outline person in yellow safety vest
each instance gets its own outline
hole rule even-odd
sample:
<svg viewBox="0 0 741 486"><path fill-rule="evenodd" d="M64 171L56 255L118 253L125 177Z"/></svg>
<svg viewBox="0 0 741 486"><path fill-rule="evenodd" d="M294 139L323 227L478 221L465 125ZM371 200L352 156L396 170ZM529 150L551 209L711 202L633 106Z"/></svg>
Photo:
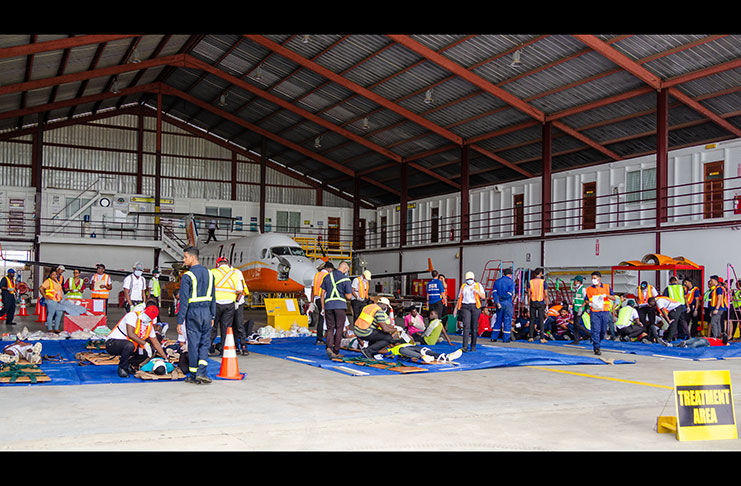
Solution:
<svg viewBox="0 0 741 486"><path fill-rule="evenodd" d="M323 280L321 286L322 291L321 296L321 302L327 329L326 344L326 353L330 358L339 357L345 322L347 318L347 301L352 298L352 288L350 280L347 276L349 272L350 268L348 263L344 261L338 265L338 269L330 272Z"/></svg>
<svg viewBox="0 0 741 486"><path fill-rule="evenodd" d="M167 356L155 334L154 328L159 312L158 306L150 305L142 311L130 311L120 320L106 338L105 345L106 352L113 356L119 356L118 375L123 378L134 374L137 367L151 356L151 351L148 347L154 348L158 355L167 360Z"/></svg>
<svg viewBox="0 0 741 486"><path fill-rule="evenodd" d="M665 289L662 295L670 298L675 301L685 303L686 301L685 294L685 290L683 285L679 283L678 279L674 275L669 279L669 283Z"/></svg>
<svg viewBox="0 0 741 486"><path fill-rule="evenodd" d="M15 277L16 273L14 269L10 268L7 272L6 276L0 279L0 287L2 295L2 310L0 310L0 316L6 316L6 325L11 326L15 324L14 321L16 300L16 286Z"/></svg>
<svg viewBox="0 0 741 486"><path fill-rule="evenodd" d="M99 262L96 266L96 273L92 276L90 281L91 293L91 298L94 300L99 300L103 301L106 314L108 305L109 294L112 287L110 276L105 273L105 265Z"/></svg>
<svg viewBox="0 0 741 486"><path fill-rule="evenodd" d="M156 300L158 308L161 304L161 285L159 279L161 274L158 268L154 268L153 275L148 284L148 299L152 299Z"/></svg>
<svg viewBox="0 0 741 486"><path fill-rule="evenodd" d="M648 331L655 321L657 315L656 313L656 309L648 305L648 300L649 298L658 296L658 293L654 287L650 285L645 281L642 281L636 291L636 301L641 322Z"/></svg>
<svg viewBox="0 0 741 486"><path fill-rule="evenodd" d="M228 259L222 256L217 259L216 264L216 268L209 270L213 274L215 285L215 310L214 325L211 330L211 341L209 349L209 353L214 353L223 354L224 343L227 333L227 328L232 325L234 320L235 304L239 296L243 292L242 279L239 271L231 267ZM220 344L216 347L215 342L217 332L220 334L221 340Z"/></svg>
<svg viewBox="0 0 741 486"><path fill-rule="evenodd" d="M541 267L534 270L534 276L530 280L528 286L528 291L529 311L531 322L528 339L529 343L533 341L535 329L537 328L539 334L540 342L543 343L547 342L544 328L545 320L545 314L548 303L547 287L544 277L544 271Z"/></svg>
<svg viewBox="0 0 741 486"><path fill-rule="evenodd" d="M85 286L84 280L80 276L80 269L73 269L73 274L72 278L66 280L63 285L64 290L66 294L66 298L78 301L82 300L83 293Z"/></svg>
<svg viewBox="0 0 741 486"><path fill-rule="evenodd" d="M388 313L390 306L389 300L385 297L381 297L377 303L372 303L363 307L352 327L353 332L358 339L367 343L367 346L361 348L361 353L366 359L371 359L383 349L392 344L398 337L398 331L389 318Z"/></svg>
<svg viewBox="0 0 741 486"><path fill-rule="evenodd" d="M731 295L731 309L729 309L729 317L731 318L733 325L728 339L734 339L739 323L741 319L741 281L736 280L735 285L735 289Z"/></svg>
<svg viewBox="0 0 741 486"><path fill-rule="evenodd" d="M200 264L199 257L199 250L191 246L184 250L183 264L191 268L181 275L179 293L179 304L177 316L177 326L185 325L188 353L188 374L185 379L185 383L206 384L213 382L207 373L208 359L208 351L210 344L210 335L215 315L215 285L213 273Z"/></svg>
<svg viewBox="0 0 741 486"><path fill-rule="evenodd" d="M38 289L43 296L47 312L46 326L48 332L61 333L60 327L64 312L59 306L63 296L63 292L62 285L59 280L56 269L52 269L49 273L48 278L42 283Z"/></svg>
<svg viewBox="0 0 741 486"><path fill-rule="evenodd" d="M615 325L618 334L621 341L629 342L638 340L639 341L647 337L645 329L641 323L638 314L635 301L631 299L624 301L618 313L618 317Z"/></svg>
<svg viewBox="0 0 741 486"><path fill-rule="evenodd" d="M456 318L458 313L461 312L462 330L462 348L463 352L475 352L478 333L478 323L481 311L481 300L486 297L485 291L483 285L475 280L475 274L470 271L465 274L465 282L461 285L453 314Z"/></svg>
<svg viewBox="0 0 741 486"><path fill-rule="evenodd" d="M254 322L251 318L244 322L244 309L246 300L249 296L249 290L242 272L236 268L242 287L242 292L238 296L235 305L234 319L232 325L234 331L236 343L235 344L238 351L241 355L250 355L247 348L248 342L248 336L253 333Z"/></svg>
<svg viewBox="0 0 741 486"><path fill-rule="evenodd" d="M369 288L371 276L371 272L368 270L364 270L362 274L354 278L352 282L352 298L350 303L353 313L353 318L356 319L359 315L364 305L366 305L369 295Z"/></svg>

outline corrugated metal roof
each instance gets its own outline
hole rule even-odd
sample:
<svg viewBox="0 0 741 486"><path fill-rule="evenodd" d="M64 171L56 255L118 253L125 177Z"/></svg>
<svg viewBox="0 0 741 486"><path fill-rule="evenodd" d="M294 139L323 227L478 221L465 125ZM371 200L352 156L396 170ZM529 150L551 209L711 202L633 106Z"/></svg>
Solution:
<svg viewBox="0 0 741 486"><path fill-rule="evenodd" d="M456 180L459 173L460 147L435 129L440 128L466 140L484 138L475 144L535 174L540 173L541 124L498 135L498 131L533 121L533 117L491 93L501 89L550 117L570 109L574 112L557 120L624 157L655 151L656 100L655 91L594 107L590 105L647 86L639 77L569 34L427 34L410 36L411 40L465 69L488 85L481 87L382 34L321 34L284 34L263 36L311 64L307 68L271 47L238 34L174 35L142 35L70 47L67 58L61 46L29 54L34 47L31 35L0 35L0 54L17 46L22 54L0 56L0 104L0 133L12 133L22 126L32 126L38 119L37 114L20 109L39 107L47 112L47 123L140 102L156 108L154 96L144 93L78 102L73 107L49 104L91 95L106 95L114 76L103 69L124 65L131 60L133 46L141 60L184 53L222 70L223 77L179 66L157 66L118 74L119 88L162 82L272 134L267 145L275 160L352 192L352 177L287 147L292 142L357 172L368 172L370 183L363 186L377 205L397 201L397 196L371 184L374 179L398 190L398 167L373 171L391 162L381 150L391 150L397 160L415 156L415 163ZM665 81L718 66L731 68L684 82L673 87L738 128L741 108L741 36L717 34L597 34L606 47ZM259 151L262 135L217 113L165 93L163 106L170 114L243 147ZM670 148L736 136L670 95ZM554 170L609 161L609 157L572 136L554 129ZM469 159L477 172L476 183L523 178L521 174L471 149ZM416 196L455 189L416 169L410 169L410 183ZM289 110L233 84L234 77L295 106ZM22 89L24 82L57 78L59 72L72 76L58 85L52 100L52 85ZM35 43L42 46L68 41L66 35L38 35ZM339 127L374 144L373 148L342 136ZM322 126L303 117L305 111L321 117L332 126ZM340 82L324 77L321 68L340 76ZM433 103L425 103L425 94L432 87ZM100 73L89 79L81 78L89 70ZM218 99L226 92L227 105L219 106ZM314 149L315 137L321 136L322 148ZM516 50L521 63L512 65Z"/></svg>

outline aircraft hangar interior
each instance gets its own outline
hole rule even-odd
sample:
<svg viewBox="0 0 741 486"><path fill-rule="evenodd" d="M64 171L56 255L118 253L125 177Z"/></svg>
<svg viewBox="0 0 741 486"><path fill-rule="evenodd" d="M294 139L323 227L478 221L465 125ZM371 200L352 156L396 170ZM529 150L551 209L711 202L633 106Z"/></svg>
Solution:
<svg viewBox="0 0 741 486"><path fill-rule="evenodd" d="M0 450L354 451L739 450L732 385L741 383L741 283L735 271L741 245L741 34L711 34L138 34L0 34L0 289L2 293L0 373L4 435ZM364 414L380 409L372 424ZM174 402L169 414L159 405Z"/></svg>

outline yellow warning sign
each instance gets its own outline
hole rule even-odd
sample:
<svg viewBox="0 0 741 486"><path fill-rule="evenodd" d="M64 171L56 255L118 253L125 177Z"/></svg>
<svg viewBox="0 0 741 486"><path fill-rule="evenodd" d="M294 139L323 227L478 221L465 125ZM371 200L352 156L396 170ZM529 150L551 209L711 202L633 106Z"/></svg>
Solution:
<svg viewBox="0 0 741 486"><path fill-rule="evenodd" d="M729 371L674 371L675 399L677 415L677 439L682 440L700 440L737 439L737 431Z"/></svg>

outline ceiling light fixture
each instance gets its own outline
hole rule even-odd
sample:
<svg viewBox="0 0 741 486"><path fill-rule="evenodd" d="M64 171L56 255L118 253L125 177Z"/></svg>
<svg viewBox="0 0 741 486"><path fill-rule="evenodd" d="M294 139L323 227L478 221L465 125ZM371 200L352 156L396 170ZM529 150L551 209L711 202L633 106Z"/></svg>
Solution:
<svg viewBox="0 0 741 486"><path fill-rule="evenodd" d="M261 66L258 66L256 71L255 74L254 79L258 80L258 81L262 80L262 70Z"/></svg>
<svg viewBox="0 0 741 486"><path fill-rule="evenodd" d="M363 130L367 130L371 127L369 125L369 121L368 117L365 117L363 120L362 128Z"/></svg>
<svg viewBox="0 0 741 486"><path fill-rule="evenodd" d="M219 106L223 106L222 107L226 105L226 93L223 93L220 97L219 102Z"/></svg>
<svg viewBox="0 0 741 486"><path fill-rule="evenodd" d="M141 61L139 56L138 49L135 48L132 54L132 57L131 62L134 63L140 63Z"/></svg>
<svg viewBox="0 0 741 486"><path fill-rule="evenodd" d="M518 49L513 53L512 60L510 67L518 67L521 63L521 54L522 48Z"/></svg>
<svg viewBox="0 0 741 486"><path fill-rule="evenodd" d="M429 88L426 92L424 100L424 103L429 104L431 104L433 101L433 89L431 88Z"/></svg>
<svg viewBox="0 0 741 486"><path fill-rule="evenodd" d="M310 40L310 35L303 35L302 43L304 44L308 44Z"/></svg>
<svg viewBox="0 0 741 486"><path fill-rule="evenodd" d="M113 79L112 87L111 88L111 92L114 94L118 94L120 91L117 77Z"/></svg>
<svg viewBox="0 0 741 486"><path fill-rule="evenodd" d="M321 148L321 136L317 136L314 142L314 148L318 149Z"/></svg>

